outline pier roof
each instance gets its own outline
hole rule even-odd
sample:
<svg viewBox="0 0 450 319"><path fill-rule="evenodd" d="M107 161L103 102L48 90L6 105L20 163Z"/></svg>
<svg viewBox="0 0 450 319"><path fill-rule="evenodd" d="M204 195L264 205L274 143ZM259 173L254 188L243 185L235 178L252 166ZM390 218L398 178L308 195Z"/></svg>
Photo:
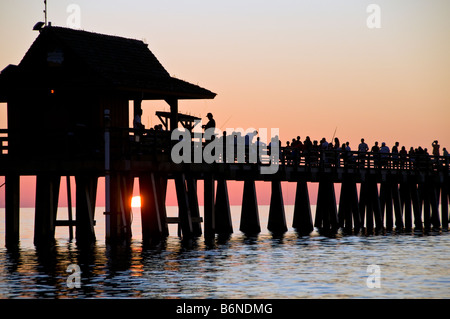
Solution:
<svg viewBox="0 0 450 319"><path fill-rule="evenodd" d="M83 88L88 89L105 89L140 95L144 99L213 99L216 94L204 88L173 77L165 69L143 41L116 36L52 26L48 26L42 29L39 35L17 67L8 66L0 75L0 101L7 101L6 96L9 90L18 88L25 89L30 88L34 89L53 84L73 89Z"/></svg>

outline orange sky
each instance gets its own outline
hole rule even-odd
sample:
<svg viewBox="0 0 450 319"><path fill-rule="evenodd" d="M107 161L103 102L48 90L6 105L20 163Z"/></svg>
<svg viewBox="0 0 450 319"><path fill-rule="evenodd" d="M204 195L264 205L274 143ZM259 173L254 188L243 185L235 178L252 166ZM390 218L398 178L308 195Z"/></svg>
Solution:
<svg viewBox="0 0 450 319"><path fill-rule="evenodd" d="M391 145L398 140L401 145L431 147L431 141L438 139L442 147L450 147L450 36L450 0L398 0L394 1L328 0L282 0L278 1L244 0L213 1L201 0L142 1L134 0L123 1L49 0L49 19L54 25L67 26L67 5L74 3L80 6L81 29L145 40L153 52L171 75L205 87L218 94L214 100L198 101L180 101L180 111L204 117L208 111L213 113L218 127L245 128L278 128L283 144L292 137L309 135L312 139L331 138L336 127L341 142L349 141L353 150L363 136L370 146L377 140ZM0 69L19 62L37 35L32 29L35 22L43 19L43 1L3 0L0 4ZM369 15L365 10L370 3L377 3L381 9L381 29L369 29L365 23ZM159 123L153 112L169 107L163 102L145 102L143 120L146 125ZM6 127L6 106L0 103L0 127Z"/></svg>

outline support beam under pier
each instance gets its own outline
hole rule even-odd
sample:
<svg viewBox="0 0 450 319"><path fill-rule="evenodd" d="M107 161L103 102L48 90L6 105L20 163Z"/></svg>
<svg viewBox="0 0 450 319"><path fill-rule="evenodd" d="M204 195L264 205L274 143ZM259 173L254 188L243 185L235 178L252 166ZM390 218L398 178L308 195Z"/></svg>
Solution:
<svg viewBox="0 0 450 319"><path fill-rule="evenodd" d="M295 228L299 235L307 235L311 233L314 229L311 213L310 201L307 183L306 181L298 181L297 184L295 200L294 213L292 227Z"/></svg>
<svg viewBox="0 0 450 319"><path fill-rule="evenodd" d="M288 230L286 223L284 204L281 186L281 182L278 180L273 180L271 183L271 198L269 211L268 226L269 231L276 235L283 234Z"/></svg>
<svg viewBox="0 0 450 319"><path fill-rule="evenodd" d="M5 177L5 245L9 248L17 246L20 240L20 183L20 176L17 174L7 174Z"/></svg>

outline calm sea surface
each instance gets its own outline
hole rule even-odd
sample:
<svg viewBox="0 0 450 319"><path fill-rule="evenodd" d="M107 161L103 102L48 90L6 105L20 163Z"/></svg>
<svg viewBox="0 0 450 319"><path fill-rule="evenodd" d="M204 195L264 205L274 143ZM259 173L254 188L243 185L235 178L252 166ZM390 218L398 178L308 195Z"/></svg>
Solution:
<svg viewBox="0 0 450 319"><path fill-rule="evenodd" d="M216 298L437 298L450 298L450 233L427 235L397 234L370 236L343 236L329 239L315 234L300 238L291 228L282 239L273 238L266 228L268 211L268 206L260 206L261 234L256 238L246 238L239 230L240 207L231 207L235 233L228 242L206 247L201 237L191 248L182 244L176 234L176 225L170 225L171 235L163 248L150 250L142 248L139 210L134 211L133 226L133 241L129 247L110 248L104 244L104 217L101 208L96 210L96 225L97 243L90 249L79 249L74 242L69 242L67 227L57 227L57 248L47 251L37 251L33 245L34 209L21 209L21 243L18 251L12 252L4 249L4 210L0 210L0 298ZM69 288L66 281L73 272L66 272L70 264L78 265L80 272L80 288ZM293 206L286 206L286 217L289 226L292 222ZM58 213L58 219L67 219L67 209L61 208ZM175 216L178 208L169 208L168 215Z"/></svg>

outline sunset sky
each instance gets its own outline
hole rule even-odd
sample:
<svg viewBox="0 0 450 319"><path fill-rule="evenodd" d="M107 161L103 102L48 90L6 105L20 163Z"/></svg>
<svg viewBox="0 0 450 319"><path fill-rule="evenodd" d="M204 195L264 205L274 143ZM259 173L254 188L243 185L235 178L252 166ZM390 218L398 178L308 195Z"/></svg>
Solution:
<svg viewBox="0 0 450 319"><path fill-rule="evenodd" d="M348 141L354 150L363 136L371 147L375 141L386 142L390 147L398 140L401 146L423 146L431 150L431 142L438 138L441 148L450 146L450 0L370 0L283 0L275 1L253 0L228 1L188 0L152 1L148 0L107 1L48 0L48 18L55 26L66 26L71 13L66 12L70 4L76 4L80 9L81 29L143 40L171 75L209 89L218 94L214 100L180 102L180 111L205 118L207 112L213 112L218 128L278 128L283 144L299 134L303 140L308 134L312 139L331 138L335 130L342 143ZM43 0L1 0L0 5L0 70L10 64L18 64L38 34L31 29L37 21L43 21ZM154 111L170 108L163 102L144 102L143 122L147 126L158 124ZM381 8L381 28L369 29L366 21L371 14L366 9L372 2ZM6 128L6 104L0 104L0 128Z"/></svg>

